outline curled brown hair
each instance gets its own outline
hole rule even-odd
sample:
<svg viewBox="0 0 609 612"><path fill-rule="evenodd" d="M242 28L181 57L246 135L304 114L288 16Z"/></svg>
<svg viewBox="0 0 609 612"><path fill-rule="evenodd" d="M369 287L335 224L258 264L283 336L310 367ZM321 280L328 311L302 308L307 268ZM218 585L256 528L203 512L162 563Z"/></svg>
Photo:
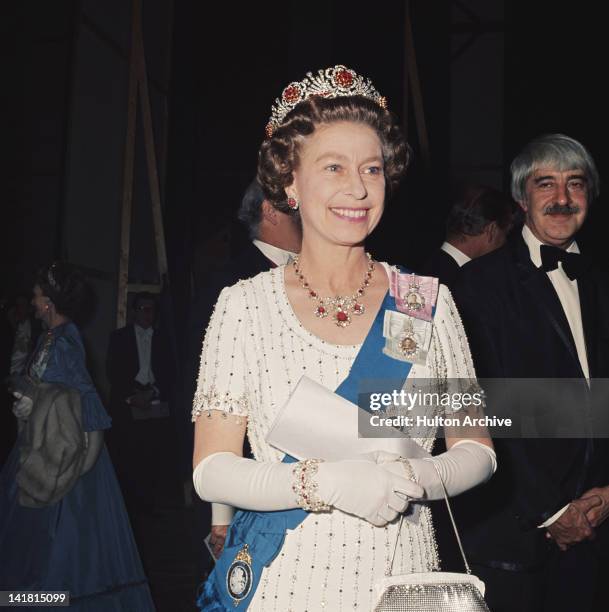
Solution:
<svg viewBox="0 0 609 612"><path fill-rule="evenodd" d="M287 205L285 188L293 182L293 172L299 165L299 148L305 137L311 135L318 125L342 121L348 121L365 124L372 128L380 138L382 148L387 189L389 194L396 188L404 174L410 160L410 147L406 142L392 114L387 110L382 108L375 102L362 96L348 96L329 99L318 96L313 96L301 102L287 114L283 123L274 132L271 137L264 140L259 151L258 172L258 179L266 196L278 210L289 213L295 212Z"/></svg>

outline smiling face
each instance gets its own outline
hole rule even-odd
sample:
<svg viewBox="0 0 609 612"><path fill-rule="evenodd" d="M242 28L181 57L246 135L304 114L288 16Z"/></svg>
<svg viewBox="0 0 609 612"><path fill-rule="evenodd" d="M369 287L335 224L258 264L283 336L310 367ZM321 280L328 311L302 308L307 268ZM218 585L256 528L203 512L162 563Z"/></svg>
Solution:
<svg viewBox="0 0 609 612"><path fill-rule="evenodd" d="M538 239L545 244L566 248L570 243L576 233L584 223L588 210L588 183L585 173L579 170L559 171L551 167L540 167L534 171L527 181L525 187L525 200L519 203L525 212L527 225Z"/></svg>
<svg viewBox="0 0 609 612"><path fill-rule="evenodd" d="M346 246L360 245L379 223L384 208L385 182L381 141L373 129L363 124L345 121L318 126L312 135L305 138L299 149L299 166L293 171L294 181L286 190L287 195L299 201L304 240L321 240L334 244Z"/></svg>

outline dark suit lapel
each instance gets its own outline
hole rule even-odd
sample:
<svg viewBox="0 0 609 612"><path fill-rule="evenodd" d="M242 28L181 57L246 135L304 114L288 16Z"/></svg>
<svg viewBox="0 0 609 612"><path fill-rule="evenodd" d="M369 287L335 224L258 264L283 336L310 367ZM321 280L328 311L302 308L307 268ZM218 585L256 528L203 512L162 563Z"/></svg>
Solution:
<svg viewBox="0 0 609 612"><path fill-rule="evenodd" d="M275 266L273 262L267 258L253 242L248 241L240 250L232 262L234 269L234 273L238 279L242 279L252 277L263 271L266 271ZM227 284L231 284L235 281L233 279Z"/></svg>
<svg viewBox="0 0 609 612"><path fill-rule="evenodd" d="M162 338L158 329L155 329L153 333L151 344L151 367L157 386L162 386L161 380L168 361L169 355L165 354L168 348L167 342Z"/></svg>
<svg viewBox="0 0 609 612"><path fill-rule="evenodd" d="M542 310L550 323L580 370L581 368L574 341L569 324L557 294L547 274L540 268L536 268L530 258L529 250L523 238L519 237L514 244L514 253L523 288L531 295L532 303Z"/></svg>
<svg viewBox="0 0 609 612"><path fill-rule="evenodd" d="M128 329L129 329L128 338L128 344L126 348L127 352L126 358L127 356L126 363L130 365L128 366L134 370L133 378L138 375L139 369L139 353L138 351L136 334L134 324L131 324Z"/></svg>
<svg viewBox="0 0 609 612"><path fill-rule="evenodd" d="M440 250L440 255L445 263L445 267L451 276L455 276L459 271L460 267L456 260L448 253L441 249Z"/></svg>

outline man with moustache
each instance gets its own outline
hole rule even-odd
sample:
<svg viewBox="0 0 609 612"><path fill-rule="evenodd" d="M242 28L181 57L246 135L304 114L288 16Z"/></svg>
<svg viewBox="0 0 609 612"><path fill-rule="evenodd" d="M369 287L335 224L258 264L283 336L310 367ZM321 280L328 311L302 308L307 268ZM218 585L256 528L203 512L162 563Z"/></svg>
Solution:
<svg viewBox="0 0 609 612"><path fill-rule="evenodd" d="M560 134L549 134L529 142L511 164L512 194L524 212L526 224L503 248L464 265L454 296L462 314L479 378L544 378L581 379L573 386L580 401L573 404L573 419L585 420L596 378L609 377L609 294L601 273L580 252L574 237L587 218L590 203L599 194L599 177L592 157L578 141ZM491 483L463 496L459 503L466 551L478 574L487 584L487 601L493 612L594 611L596 581L609 512L608 462L605 439L581 438L563 439L495 439L500 468ZM549 397L544 387L542 397Z"/></svg>

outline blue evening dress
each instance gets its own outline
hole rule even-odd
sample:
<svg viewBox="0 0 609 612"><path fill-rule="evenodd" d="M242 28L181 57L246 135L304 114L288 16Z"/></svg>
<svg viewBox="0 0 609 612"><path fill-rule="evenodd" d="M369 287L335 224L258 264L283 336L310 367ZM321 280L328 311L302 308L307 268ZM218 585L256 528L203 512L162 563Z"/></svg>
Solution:
<svg viewBox="0 0 609 612"><path fill-rule="evenodd" d="M147 612L155 610L114 469L105 445L91 470L79 478L73 488L56 504L40 508L30 508L19 505L16 478L20 442L16 443L0 475L0 590L41 590L69 591L71 602L69 609L85 612ZM111 420L103 406L86 368L84 347L77 326L69 322L42 334L27 373L33 378L49 383L59 383L80 390L83 428L86 432L111 428Z"/></svg>

